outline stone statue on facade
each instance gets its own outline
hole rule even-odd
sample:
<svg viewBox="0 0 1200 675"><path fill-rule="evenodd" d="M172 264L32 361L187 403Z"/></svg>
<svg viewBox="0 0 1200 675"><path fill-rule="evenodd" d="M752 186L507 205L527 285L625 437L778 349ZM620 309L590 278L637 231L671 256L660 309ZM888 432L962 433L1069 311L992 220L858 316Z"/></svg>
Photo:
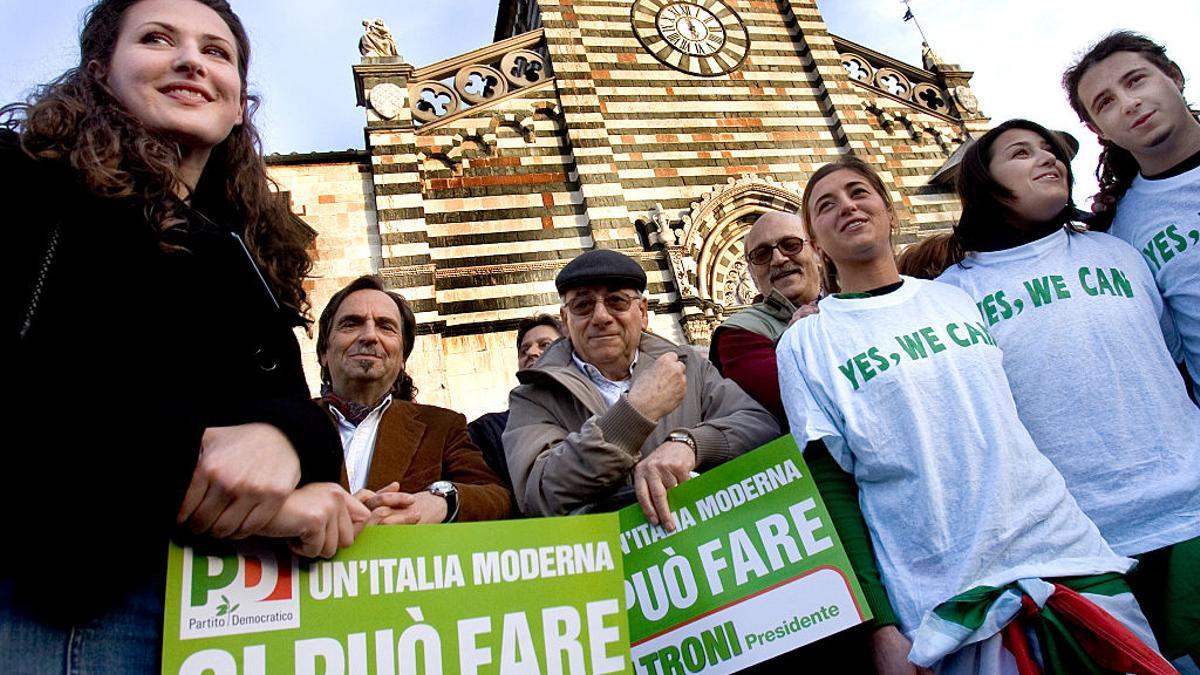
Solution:
<svg viewBox="0 0 1200 675"><path fill-rule="evenodd" d="M670 219L660 203L656 203L648 212L649 219L646 221L647 233L647 239L651 248L661 245L666 245L666 241L665 236L671 232L671 224Z"/></svg>
<svg viewBox="0 0 1200 675"><path fill-rule="evenodd" d="M924 69L935 73L947 64L935 53L927 42L922 42L922 62Z"/></svg>
<svg viewBox="0 0 1200 675"><path fill-rule="evenodd" d="M737 260L727 273L724 285L723 304L727 307L750 305L757 293L749 276L749 272L743 260Z"/></svg>
<svg viewBox="0 0 1200 675"><path fill-rule="evenodd" d="M364 57L392 57L399 56L397 47L390 30L381 18L376 18L372 20L366 20L362 21L365 31L359 43L360 54Z"/></svg>

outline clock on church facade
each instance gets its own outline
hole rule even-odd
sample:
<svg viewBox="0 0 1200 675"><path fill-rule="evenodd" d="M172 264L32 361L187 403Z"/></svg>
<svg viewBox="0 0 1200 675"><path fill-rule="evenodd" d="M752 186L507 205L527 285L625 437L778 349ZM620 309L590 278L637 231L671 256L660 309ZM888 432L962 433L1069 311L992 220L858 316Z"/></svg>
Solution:
<svg viewBox="0 0 1200 675"><path fill-rule="evenodd" d="M643 46L661 62L678 70L700 76L720 76L737 69L743 62L749 50L750 40L746 27L736 12L720 0L635 0L632 6L631 16L634 32Z"/></svg>
<svg viewBox="0 0 1200 675"><path fill-rule="evenodd" d="M355 101L365 112L366 149L276 156L268 161L294 213L315 231L313 277L305 284L315 312L335 291L362 273L376 273L411 303L419 327L407 368L418 382L421 402L452 407L470 417L505 408L515 379L517 324L535 314L561 311L554 278L566 263L587 249L612 248L638 261L646 272L649 330L679 344L704 345L720 322L754 300L742 242L754 220L766 211L797 211L805 182L822 164L851 153L879 169L903 223L895 243L906 244L953 226L958 216L951 169L965 140L990 126L969 88L971 73L951 63L909 64L829 33L815 0L498 0L493 43L426 65L406 63L401 56L366 56L354 67ZM310 384L321 381L313 344L304 345Z"/></svg>

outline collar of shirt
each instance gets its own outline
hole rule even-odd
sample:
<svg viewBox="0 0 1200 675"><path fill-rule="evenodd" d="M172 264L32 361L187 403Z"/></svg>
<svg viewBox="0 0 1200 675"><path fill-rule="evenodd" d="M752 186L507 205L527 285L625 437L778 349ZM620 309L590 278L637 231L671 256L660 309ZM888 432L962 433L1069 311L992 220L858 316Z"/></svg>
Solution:
<svg viewBox="0 0 1200 675"><path fill-rule="evenodd" d="M348 421L336 407L330 407L337 424L343 447L348 485L352 493L364 488L367 480L379 425L383 414L392 403L392 397L390 393L356 426Z"/></svg>
<svg viewBox="0 0 1200 675"><path fill-rule="evenodd" d="M596 387L601 396L608 406L613 406L622 394L628 392L632 384L633 371L638 359L638 352L635 350L629 369L629 377L620 381L609 380L593 365L584 361L573 350L571 356L574 364Z"/></svg>

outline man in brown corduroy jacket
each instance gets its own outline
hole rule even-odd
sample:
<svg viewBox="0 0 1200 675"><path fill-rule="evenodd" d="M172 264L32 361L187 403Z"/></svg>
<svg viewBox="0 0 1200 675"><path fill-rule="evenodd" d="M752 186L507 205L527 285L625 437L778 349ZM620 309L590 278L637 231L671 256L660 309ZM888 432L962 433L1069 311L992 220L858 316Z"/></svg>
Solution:
<svg viewBox="0 0 1200 675"><path fill-rule="evenodd" d="M414 403L415 390L404 366L412 351L416 325L413 312L404 297L386 290L379 278L364 275L334 295L320 317L317 349L322 373L322 403L340 432L344 451L342 483L372 511L370 523L406 524L501 519L511 514L512 496L469 438L464 415L447 409Z"/></svg>

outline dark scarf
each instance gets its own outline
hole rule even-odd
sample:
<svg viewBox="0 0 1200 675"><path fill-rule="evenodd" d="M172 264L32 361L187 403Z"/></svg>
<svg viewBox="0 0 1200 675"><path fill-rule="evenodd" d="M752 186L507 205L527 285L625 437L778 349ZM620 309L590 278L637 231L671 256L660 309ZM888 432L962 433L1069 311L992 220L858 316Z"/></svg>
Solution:
<svg viewBox="0 0 1200 675"><path fill-rule="evenodd" d="M382 402L382 398L373 405L369 406L343 399L335 394L329 384L321 384L321 400L338 410L346 420L356 427Z"/></svg>

